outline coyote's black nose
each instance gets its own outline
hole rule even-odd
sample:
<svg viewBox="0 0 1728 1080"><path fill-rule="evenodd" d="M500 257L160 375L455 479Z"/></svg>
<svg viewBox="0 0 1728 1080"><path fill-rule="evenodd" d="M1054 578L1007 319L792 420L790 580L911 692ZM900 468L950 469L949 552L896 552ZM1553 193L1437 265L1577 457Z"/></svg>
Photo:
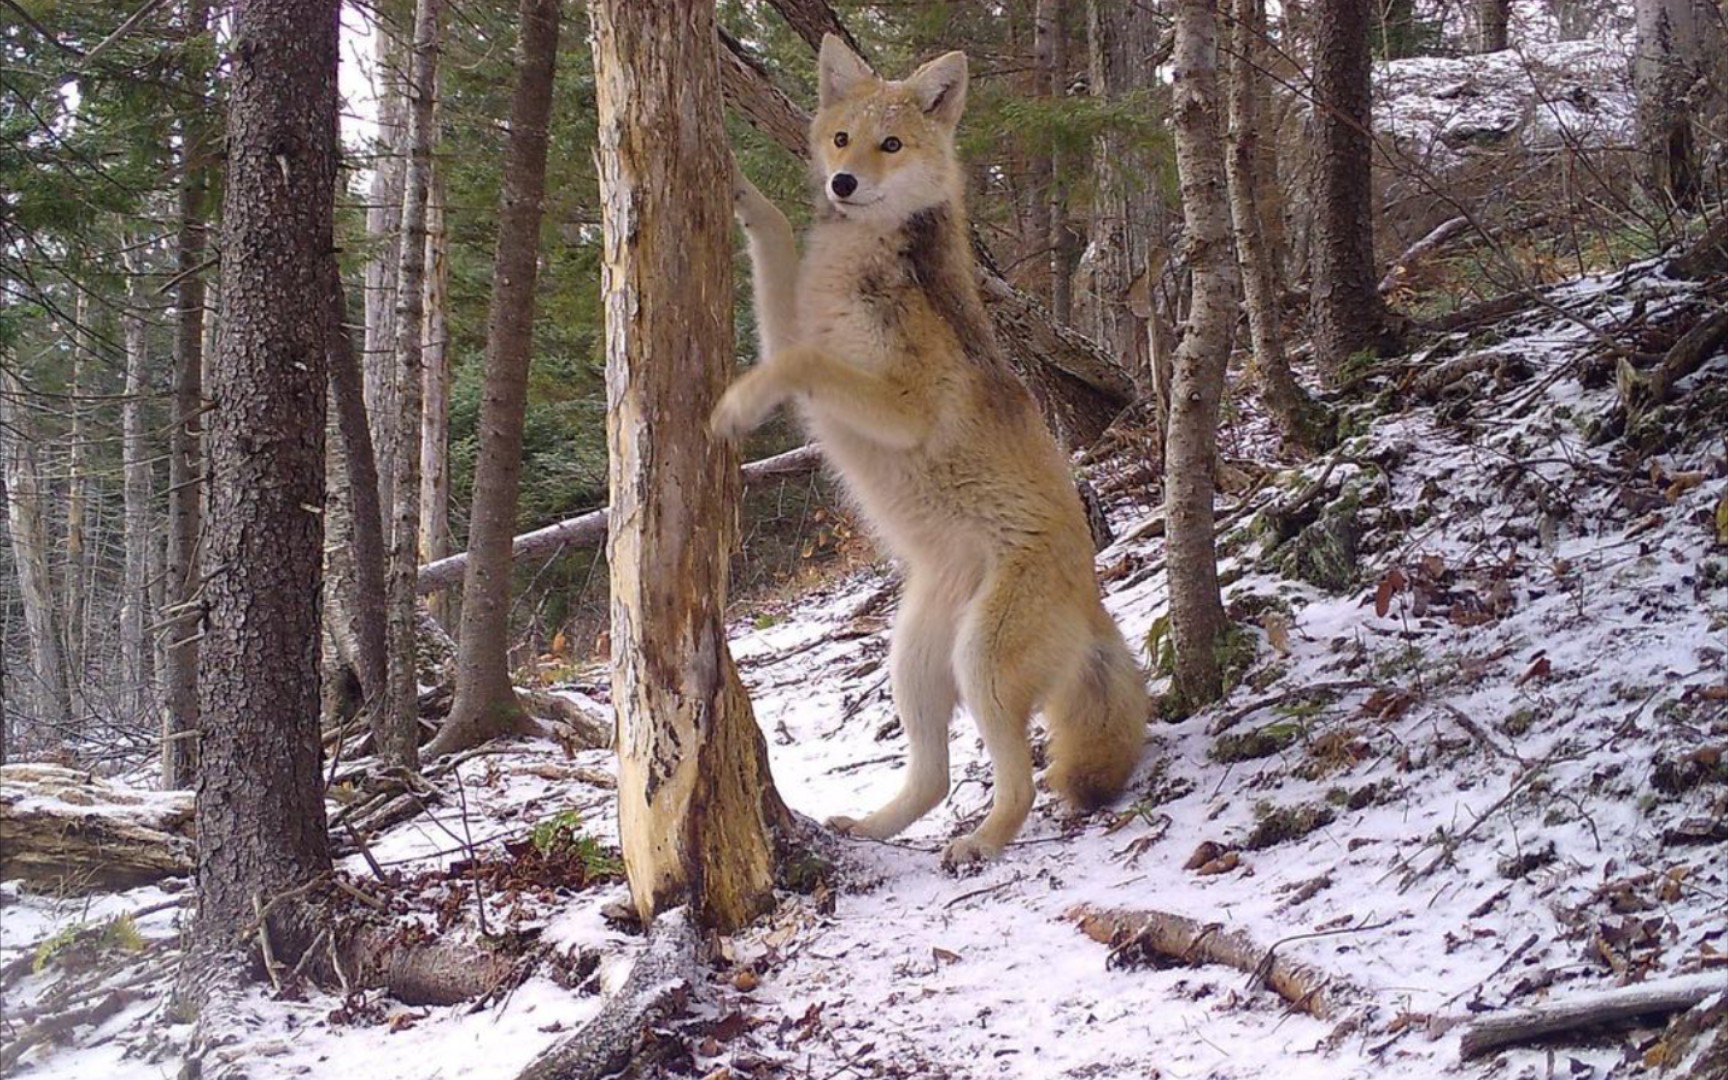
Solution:
<svg viewBox="0 0 1728 1080"><path fill-rule="evenodd" d="M836 196L843 198L847 198L857 189L858 183L853 175L846 173L838 173L831 178L831 187Z"/></svg>

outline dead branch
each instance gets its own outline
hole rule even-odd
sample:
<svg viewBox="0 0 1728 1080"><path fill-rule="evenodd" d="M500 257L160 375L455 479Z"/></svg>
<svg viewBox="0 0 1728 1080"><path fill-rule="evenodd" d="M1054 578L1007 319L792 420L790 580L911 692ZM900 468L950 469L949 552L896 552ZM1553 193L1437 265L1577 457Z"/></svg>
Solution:
<svg viewBox="0 0 1728 1080"><path fill-rule="evenodd" d="M1158 956L1183 964L1217 963L1237 969L1282 997L1293 1009L1323 1020L1335 1018L1338 1003L1331 998L1332 979L1311 967L1276 955L1274 950L1257 945L1243 930L1225 931L1220 924L1208 923L1161 911L1129 911L1080 905L1065 913L1090 939L1111 946L1113 956L1134 948L1147 950Z"/></svg>
<svg viewBox="0 0 1728 1080"><path fill-rule="evenodd" d="M1248 703L1218 718L1208 727L1208 734L1214 736L1224 733L1255 712L1296 701L1303 701L1323 695L1338 694L1376 688L1382 685L1374 680L1350 679L1315 683L1297 687Z"/></svg>
<svg viewBox="0 0 1728 1080"><path fill-rule="evenodd" d="M607 509L603 508L515 537L512 546L512 559L522 559L549 556L566 547L589 547L603 543L607 533ZM748 484L808 473L816 468L820 461L819 451L813 444L745 465L742 470L744 481ZM467 554L463 552L422 566L419 571L418 590L422 595L459 584L465 571Z"/></svg>
<svg viewBox="0 0 1728 1080"><path fill-rule="evenodd" d="M1411 245L1395 259L1377 285L1378 292L1383 295L1393 290L1404 276L1410 265L1423 256L1437 249L1453 238L1471 229L1472 223L1467 216L1458 216L1445 221Z"/></svg>
<svg viewBox="0 0 1728 1080"><path fill-rule="evenodd" d="M134 990L114 990L96 1004L88 1008L67 1011L43 1018L22 1031L17 1037L0 1049L0 1074L6 1074L29 1049L45 1041L61 1041L76 1027L87 1024L94 1026L102 1024L137 999L138 995Z"/></svg>
<svg viewBox="0 0 1728 1080"><path fill-rule="evenodd" d="M622 987L605 1002L598 1014L569 1038L540 1055L519 1074L517 1080L594 1080L613 1075L631 1060L646 1029L663 1022L683 1009L693 985L699 939L684 907L661 914L650 929L646 951L637 959Z"/></svg>
<svg viewBox="0 0 1728 1080"><path fill-rule="evenodd" d="M1569 1002L1553 1002L1479 1020L1466 1029L1460 1043L1461 1060L1468 1061L1503 1047L1525 1043L1548 1036L1604 1025L1620 1024L1642 1017L1665 1016L1692 1008L1713 995L1728 992L1728 973L1716 972L1658 983L1617 988Z"/></svg>
<svg viewBox="0 0 1728 1080"><path fill-rule="evenodd" d="M1728 337L1728 307L1722 307L1692 326L1667 352L1658 366L1649 372L1640 372L1625 358L1620 359L1617 381L1623 404L1629 416L1636 417L1666 402L1677 382L1696 371Z"/></svg>

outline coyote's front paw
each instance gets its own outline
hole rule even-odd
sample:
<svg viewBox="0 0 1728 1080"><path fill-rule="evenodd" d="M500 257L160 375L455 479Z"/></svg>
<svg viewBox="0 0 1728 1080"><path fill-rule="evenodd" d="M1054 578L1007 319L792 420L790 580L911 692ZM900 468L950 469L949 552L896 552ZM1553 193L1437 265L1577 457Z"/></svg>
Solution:
<svg viewBox="0 0 1728 1080"><path fill-rule="evenodd" d="M714 435L727 440L737 440L757 428L779 402L779 395L776 391L770 374L765 368L759 367L736 381L728 388L711 414L709 425Z"/></svg>
<svg viewBox="0 0 1728 1080"><path fill-rule="evenodd" d="M778 211L745 174L734 165L734 212L739 223L746 229L758 228L771 224L778 215Z"/></svg>
<svg viewBox="0 0 1728 1080"><path fill-rule="evenodd" d="M977 868L1000 853L1002 846L983 839L976 832L951 841L942 852L942 867L952 872L959 873Z"/></svg>

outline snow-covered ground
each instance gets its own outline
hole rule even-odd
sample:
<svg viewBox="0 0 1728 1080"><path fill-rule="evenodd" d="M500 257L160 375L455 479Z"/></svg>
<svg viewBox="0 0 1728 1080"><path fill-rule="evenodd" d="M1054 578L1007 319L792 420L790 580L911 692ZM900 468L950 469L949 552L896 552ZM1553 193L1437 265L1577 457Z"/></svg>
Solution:
<svg viewBox="0 0 1728 1080"><path fill-rule="evenodd" d="M1287 504L1324 472L1328 494L1313 506L1354 506L1358 547L1350 587L1328 593L1275 572L1246 512L1225 533L1227 600L1258 642L1255 660L1225 703L1175 723L1155 723L1148 757L1118 810L1066 822L1048 793L1004 857L968 877L943 873L937 850L988 806L989 772L969 718L953 726L954 793L936 812L892 844L843 840L837 885L814 896L788 895L774 915L727 942L694 1004L692 1076L1360 1078L1641 1076L1658 1027L1459 1061L1460 1031L1475 1016L1678 975L1728 980L1728 548L1717 541L1717 507L1728 491L1721 429L1682 437L1646 460L1588 438L1615 391L1579 382L1596 326L1657 322L1697 297L1648 267L1559 287L1547 299L1563 310L1497 328L1489 364L1435 396L1373 421L1338 454L1245 495L1258 507ZM541 972L496 1001L438 1009L256 990L245 1004L254 1026L227 1049L254 1077L363 1076L371 1080L506 1077L595 1011L642 945L601 913L625 891L619 885L490 904L489 919L533 931L563 954L598 957L598 977L568 989ZM866 573L737 624L732 640L787 803L812 817L869 810L893 793L905 752L885 690L886 620L869 602L885 578ZM533 743L467 762L439 805L378 840L371 852L386 870L425 875L569 809L608 843L615 831L607 755ZM1138 964L1081 934L1069 914L1078 906L1159 911L1221 925L1327 976L1328 1019L1304 1015L1233 968ZM159 979L63 1045L32 1048L7 1075L135 1080L173 1075L188 1028L167 1023ZM84 902L23 896L6 885L0 915L0 967L66 928L157 907L136 925L144 941L170 939L184 914L159 887ZM1143 641L1167 605L1158 539L1105 550L1110 606L1132 641ZM8 982L7 1014L34 1009L63 973L55 964ZM1473 353L1461 338L1418 360L1415 374ZM1706 369L1720 417L1728 356ZM1116 502L1119 529L1147 511L1130 496ZM1233 854L1191 870L1203 841ZM356 855L344 865L361 882L372 873Z"/></svg>

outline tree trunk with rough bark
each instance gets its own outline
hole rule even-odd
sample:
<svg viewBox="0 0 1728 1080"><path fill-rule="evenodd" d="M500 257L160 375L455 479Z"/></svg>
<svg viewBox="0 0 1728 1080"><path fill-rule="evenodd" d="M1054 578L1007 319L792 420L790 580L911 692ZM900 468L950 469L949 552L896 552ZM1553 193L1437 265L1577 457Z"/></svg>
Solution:
<svg viewBox="0 0 1728 1080"><path fill-rule="evenodd" d="M1147 279L1157 274L1165 259L1162 247L1167 211L1153 181L1154 167L1140 148L1120 133L1108 129L1095 139L1089 249L1084 260L1086 287L1078 298L1076 324L1133 375L1143 397L1151 391L1152 369L1148 320L1160 317L1152 305L1154 283ZM1156 90L1160 30L1153 5L1088 0L1089 82L1092 95L1115 103ZM1146 303L1135 304L1130 296L1139 281Z"/></svg>
<svg viewBox="0 0 1728 1080"><path fill-rule="evenodd" d="M29 648L29 664L20 676L27 689L22 702L33 728L51 730L53 739L65 739L70 733L72 711L56 594L50 565L46 497L29 406L29 393L16 370L14 356L0 357L0 457L3 461L7 494L7 522Z"/></svg>
<svg viewBox="0 0 1728 1080"><path fill-rule="evenodd" d="M63 599L60 622L69 693L73 703L75 725L81 732L88 712L84 702L86 624L89 602L87 583L91 562L87 540L88 458L86 443L88 436L82 390L93 336L89 331L89 294L81 288L76 299L69 377L66 473L65 560L62 573ZM129 250L122 260L128 279L128 306L131 306L136 254Z"/></svg>
<svg viewBox="0 0 1728 1080"><path fill-rule="evenodd" d="M396 278L395 365L396 422L388 488L391 523L387 583L388 671L383 702L371 715L374 750L386 764L416 770L419 762L418 696L415 639L416 574L419 565L421 412L423 392L422 344L427 211L432 149L432 116L437 68L440 0L416 0L406 137L408 156L403 182L400 257Z"/></svg>
<svg viewBox="0 0 1728 1080"><path fill-rule="evenodd" d="M234 12L222 245L223 326L211 371L212 412L209 426L210 510L204 551L206 627L198 676L203 732L196 800L198 911L193 936L203 955L228 952L260 932L268 936L278 961L293 964L312 939L305 905L285 896L331 868L320 768L319 695L319 598L323 537L325 375L337 154L336 143L337 0L239 0ZM251 931L262 905L272 905L261 931Z"/></svg>
<svg viewBox="0 0 1728 1080"><path fill-rule="evenodd" d="M1509 44L1510 0L1478 0L1477 11L1479 25L1477 48L1479 53L1489 53L1507 50Z"/></svg>
<svg viewBox="0 0 1728 1080"><path fill-rule="evenodd" d="M121 404L123 496L123 567L119 617L120 685L118 697L123 719L135 723L154 716L154 654L146 638L149 610L150 549L158 534L152 526L150 451L144 413L144 400L148 390L148 355L143 312L144 294L138 274L129 272L127 309L124 318L124 396Z"/></svg>
<svg viewBox="0 0 1728 1080"><path fill-rule="evenodd" d="M1328 443L1324 414L1294 378L1284 346L1279 306L1281 290L1277 262L1269 250L1260 206L1262 115L1259 111L1265 17L1263 0L1234 0L1229 35L1228 149L1225 163L1236 250L1252 342L1254 376L1264 402L1277 420L1284 437L1296 445L1312 449Z"/></svg>
<svg viewBox="0 0 1728 1080"><path fill-rule="evenodd" d="M450 271L446 217L444 169L434 160L428 197L426 263L424 288L423 383L420 503L422 525L420 551L422 563L445 558L453 552L449 513L450 491L450 413L453 371L449 341ZM428 598L429 607L439 619L449 625L453 610L448 594ZM434 104L434 141L438 138L440 109Z"/></svg>
<svg viewBox="0 0 1728 1080"><path fill-rule="evenodd" d="M202 435L204 402L203 380L206 291L203 266L207 253L206 208L211 156L218 148L207 118L193 110L181 118L180 180L176 250L175 320L169 461L168 525L161 613L168 616L161 634L163 737L161 756L163 788L191 788L195 783L199 758L198 678L202 594L197 555L203 527L204 467ZM189 39L208 33L208 12L204 0L193 0L186 6L186 32ZM196 83L202 88L208 80L201 72Z"/></svg>
<svg viewBox="0 0 1728 1080"><path fill-rule="evenodd" d="M1181 0L1176 9L1173 63L1174 131L1185 221L1184 244L1193 282L1188 329L1175 355L1165 467L1171 626L1175 650L1174 692L1185 710L1214 701L1223 690L1218 647L1227 624L1219 591L1213 533L1217 423L1235 311L1236 274L1230 244L1230 220L1223 146L1217 124L1223 111L1219 85L1216 0Z"/></svg>
<svg viewBox="0 0 1728 1080"><path fill-rule="evenodd" d="M528 719L512 687L508 659L513 540L522 468L523 434L533 336L540 226L544 201L548 132L559 30L559 0L521 0L517 87L512 101L501 196L480 420L480 447L476 464L458 649L454 700L449 717L427 752L440 754L468 748L499 735L523 733Z"/></svg>
<svg viewBox="0 0 1728 1080"><path fill-rule="evenodd" d="M723 616L728 559L734 543L738 474L735 454L711 437L705 423L731 368L732 197L729 186L708 181L730 173L716 60L713 0L596 0L592 7L605 253L603 268L608 353L613 699L618 714L620 834L633 897L644 920L686 900L703 926L738 928L771 905L776 833L789 818L768 773L766 749L730 656Z"/></svg>
<svg viewBox="0 0 1728 1080"><path fill-rule="evenodd" d="M364 402L377 459L382 507L392 506L393 456L397 443L396 352L397 280L401 255L403 188L407 154L406 133L409 53L392 8L380 11L374 41L377 94L377 137L367 214L367 234L373 252L366 266L363 290L364 320L362 363L365 392Z"/></svg>
<svg viewBox="0 0 1728 1080"><path fill-rule="evenodd" d="M1645 161L1646 185L1654 195L1684 210L1697 206L1701 182L1698 141L1694 128L1693 88L1698 72L1699 22L1691 0L1634 0L1637 40L1633 67L1637 97L1637 139Z"/></svg>
<svg viewBox="0 0 1728 1080"><path fill-rule="evenodd" d="M1325 372L1333 375L1353 354L1380 348L1386 325L1385 311L1378 292L1373 239L1374 198L1371 179L1370 0L1317 0L1313 12L1314 121L1318 130L1315 211L1312 246L1311 322L1315 351Z"/></svg>
<svg viewBox="0 0 1728 1080"><path fill-rule="evenodd" d="M327 350L329 401L334 413L338 444L331 458L345 471L339 482L330 483L332 502L341 499L329 515L332 528L341 528L351 540L340 553L332 549L333 572L348 578L346 590L334 590L330 600L338 642L350 642L352 655L346 658L352 663L365 701L375 708L382 702L388 673L385 576L386 562L377 463L365 412L363 375L349 323L348 301L335 259L326 270L331 320Z"/></svg>

